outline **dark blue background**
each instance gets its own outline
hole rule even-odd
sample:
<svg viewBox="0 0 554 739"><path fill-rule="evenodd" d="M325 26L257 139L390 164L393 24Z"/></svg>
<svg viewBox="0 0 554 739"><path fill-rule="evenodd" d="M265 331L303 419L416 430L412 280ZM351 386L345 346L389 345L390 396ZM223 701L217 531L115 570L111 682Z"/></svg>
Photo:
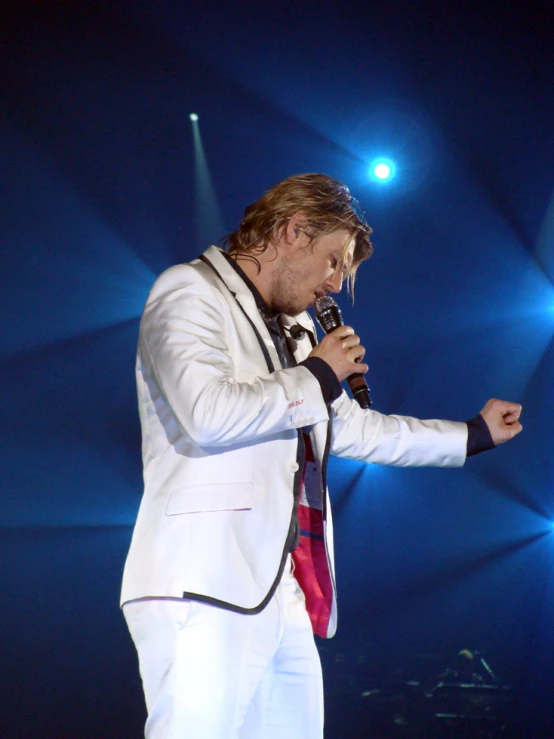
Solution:
<svg viewBox="0 0 554 739"><path fill-rule="evenodd" d="M348 182L374 228L375 255L359 272L354 307L343 297L343 312L363 338L371 366L370 377L376 410L428 417L469 418L493 395L523 402L525 432L514 443L470 461L462 470L396 470L334 460L329 474L335 508L340 623L337 638L320 644L326 679L328 739L366 736L375 710L362 693L378 683L416 680L429 689L462 647L481 649L503 683L513 685L524 737L553 736L554 670L553 405L554 325L554 124L554 21L551 3L404 2L196 3L123 1L19 3L2 17L0 187L2 271L0 371L2 624L2 737L76 738L141 736L144 712L135 654L117 605L121 572L141 494L140 443L133 370L138 318L154 277L172 263L189 260L238 224L244 207L275 182L296 172L321 171ZM195 174L195 154L189 112L196 111L215 196ZM367 163L381 153L397 161L397 178L385 187L367 179ZM414 729L391 723L390 736L415 736Z"/></svg>

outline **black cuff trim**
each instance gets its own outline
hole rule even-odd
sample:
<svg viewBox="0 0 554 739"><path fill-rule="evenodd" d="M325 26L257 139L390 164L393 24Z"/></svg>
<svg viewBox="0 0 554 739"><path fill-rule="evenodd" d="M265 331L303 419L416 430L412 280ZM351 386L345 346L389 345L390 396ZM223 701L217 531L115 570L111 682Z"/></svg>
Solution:
<svg viewBox="0 0 554 739"><path fill-rule="evenodd" d="M495 448L489 429L483 417L479 415L467 421L468 430L467 451L467 458L488 450Z"/></svg>
<svg viewBox="0 0 554 739"><path fill-rule="evenodd" d="M327 362L319 357L309 357L298 364L304 366L313 374L318 381L321 387L322 394L326 404L329 405L341 395L342 389L339 381L335 373Z"/></svg>

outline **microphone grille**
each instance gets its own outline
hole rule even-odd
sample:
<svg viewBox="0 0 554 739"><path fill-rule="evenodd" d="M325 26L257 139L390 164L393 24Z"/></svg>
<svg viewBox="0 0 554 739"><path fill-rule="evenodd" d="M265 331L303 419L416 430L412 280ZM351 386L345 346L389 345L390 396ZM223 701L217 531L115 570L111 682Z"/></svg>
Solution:
<svg viewBox="0 0 554 739"><path fill-rule="evenodd" d="M315 313L318 318L326 311L335 307L338 307L336 301L332 297L328 296L323 296L316 299L314 306Z"/></svg>
<svg viewBox="0 0 554 739"><path fill-rule="evenodd" d="M342 315L339 307L333 298L326 296L318 298L315 302L314 307L316 317L326 334L332 331L343 324Z"/></svg>

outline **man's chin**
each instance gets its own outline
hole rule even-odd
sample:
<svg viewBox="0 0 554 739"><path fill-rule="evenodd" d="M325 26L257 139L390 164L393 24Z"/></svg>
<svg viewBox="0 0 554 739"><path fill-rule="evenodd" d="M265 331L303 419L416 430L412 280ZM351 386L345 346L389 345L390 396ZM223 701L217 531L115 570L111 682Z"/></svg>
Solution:
<svg viewBox="0 0 554 739"><path fill-rule="evenodd" d="M304 312L315 303L315 296L313 301L309 303L306 302L300 303L300 301L293 303L282 303L276 306L272 306L273 310L277 313L286 315L291 316L295 316L300 314Z"/></svg>
<svg viewBox="0 0 554 739"><path fill-rule="evenodd" d="M295 316L299 315L303 313L313 306L315 302L315 299L308 303L298 304L291 308L290 312L288 312L288 315Z"/></svg>

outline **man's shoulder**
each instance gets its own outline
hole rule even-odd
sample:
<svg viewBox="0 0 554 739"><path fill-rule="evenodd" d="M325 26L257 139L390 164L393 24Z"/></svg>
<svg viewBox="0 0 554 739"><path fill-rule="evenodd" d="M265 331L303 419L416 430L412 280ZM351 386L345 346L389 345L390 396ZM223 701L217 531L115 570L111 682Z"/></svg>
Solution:
<svg viewBox="0 0 554 739"><path fill-rule="evenodd" d="M193 261L194 262L176 264L166 269L160 274L159 274L154 283L154 286L164 285L178 282L184 280L195 279L195 275L197 274L197 260Z"/></svg>
<svg viewBox="0 0 554 739"><path fill-rule="evenodd" d="M190 262L177 264L170 267L163 271L156 279L152 287L150 294L150 298L178 289L195 286L200 290L212 287L217 287L217 283L209 266L202 261L200 257Z"/></svg>
<svg viewBox="0 0 554 739"><path fill-rule="evenodd" d="M225 314L225 301L215 275L213 277L211 268L198 259L192 262L173 265L162 272L155 281L147 298L141 318L141 333L158 332L174 321L180 321L183 316L194 316L215 311L219 317Z"/></svg>

